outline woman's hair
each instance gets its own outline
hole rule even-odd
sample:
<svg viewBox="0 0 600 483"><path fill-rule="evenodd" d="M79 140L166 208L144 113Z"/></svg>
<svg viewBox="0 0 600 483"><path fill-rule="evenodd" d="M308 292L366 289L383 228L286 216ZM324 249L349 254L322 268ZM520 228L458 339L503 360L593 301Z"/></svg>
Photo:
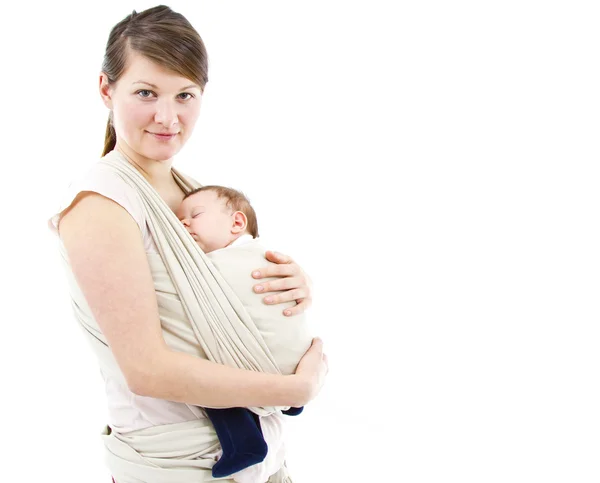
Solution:
<svg viewBox="0 0 600 483"><path fill-rule="evenodd" d="M101 70L107 75L109 84L117 82L127 67L127 55L129 50L134 51L165 68L196 83L203 91L208 79L208 57L203 41L198 33L183 15L172 11L169 7L161 5L137 13L134 11L113 27L109 35ZM111 112L107 125L104 150L102 156L114 149L116 142L116 134L113 126Z"/></svg>
<svg viewBox="0 0 600 483"><path fill-rule="evenodd" d="M185 199L201 191L211 191L215 192L218 198L226 199L226 206L235 211L241 211L246 215L248 224L246 230L256 239L259 235L258 230L257 217L255 211L246 197L243 193L234 189L226 187L214 185L207 186L204 186L194 189L185 195L184 199Z"/></svg>

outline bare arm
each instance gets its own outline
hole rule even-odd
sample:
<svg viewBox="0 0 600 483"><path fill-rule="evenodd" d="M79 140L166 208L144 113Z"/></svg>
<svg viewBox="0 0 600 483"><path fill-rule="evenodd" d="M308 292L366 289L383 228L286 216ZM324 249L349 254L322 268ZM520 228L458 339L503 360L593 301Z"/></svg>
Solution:
<svg viewBox="0 0 600 483"><path fill-rule="evenodd" d="M72 270L93 314L101 329L132 392L141 395L207 407L262 406L302 406L314 397L322 385L327 363L323 358L321 344L315 344L307 353L312 355L305 365L308 369L290 376L267 374L228 367L172 350L168 347L162 335L154 286L138 226L126 210L113 201L92 191L81 194L60 222L60 235L68 254Z"/></svg>

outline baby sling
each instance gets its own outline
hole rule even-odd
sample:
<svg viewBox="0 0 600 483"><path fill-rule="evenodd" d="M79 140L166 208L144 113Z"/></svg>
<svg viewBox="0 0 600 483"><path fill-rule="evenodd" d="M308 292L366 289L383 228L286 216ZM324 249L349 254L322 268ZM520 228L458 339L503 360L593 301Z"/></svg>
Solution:
<svg viewBox="0 0 600 483"><path fill-rule="evenodd" d="M116 153L111 153L99 161L109 167L138 192L145 212L148 226L160 254L147 254L159 301L159 310L169 314L172 295L177 295L189 324L176 316L168 317L171 348L190 353L189 344L178 344L178 331L184 332L191 327L195 340L208 360L239 368L276 374L280 372L277 364L259 331L240 300L174 214L153 188L137 170ZM103 436L108 466L119 483L150 481L159 483L213 481L220 478L212 474L214 459L202 457L214 450L219 443L214 429L206 419L158 426L121 434L105 429ZM99 358L102 372L125 382L117 364L81 293L72 286L77 283L71 275L74 311ZM198 183L172 169L174 179L186 191L199 187ZM255 415L265 416L289 408L256 407L250 408Z"/></svg>

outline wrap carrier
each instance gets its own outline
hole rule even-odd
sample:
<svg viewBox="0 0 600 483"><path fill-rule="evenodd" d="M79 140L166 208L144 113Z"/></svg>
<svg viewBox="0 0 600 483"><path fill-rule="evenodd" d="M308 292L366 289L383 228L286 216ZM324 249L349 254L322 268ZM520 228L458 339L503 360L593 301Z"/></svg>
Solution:
<svg viewBox="0 0 600 483"><path fill-rule="evenodd" d="M254 282L250 276L250 270L269 263L263 258L262 263L249 269L247 282L236 281L234 266L227 261L226 253L235 247L215 251L215 259L229 278L230 284L212 262L209 255L204 254L179 220L146 179L117 152L113 151L98 161L113 171L139 194L149 228L159 253L147 253L156 293L162 330L166 342L172 349L233 367L268 373L281 373L279 361L288 360L281 366L286 374L294 371L295 364L286 351L292 351L296 362L310 345L310 337L300 317L289 328L299 336L286 339L285 345L267 344L269 330L261 332L257 324L269 320L269 313L260 311L283 311L284 305L264 306L260 297L250 291ZM213 478L211 474L215 453L220 447L214 428L207 418L180 423L168 424L122 433L105 428L102 435L106 450L107 463L117 483L191 483L234 480ZM74 312L97 356L102 372L126 384L124 377L72 273L64 246L59 243L64 263ZM172 168L173 177L186 193L201 185L195 181ZM286 408L275 407L249 408L261 417ZM283 468L268 481L285 481L287 472ZM244 304L236 292L254 303L254 309ZM288 324L295 318L281 318ZM236 261L242 260L238 253Z"/></svg>

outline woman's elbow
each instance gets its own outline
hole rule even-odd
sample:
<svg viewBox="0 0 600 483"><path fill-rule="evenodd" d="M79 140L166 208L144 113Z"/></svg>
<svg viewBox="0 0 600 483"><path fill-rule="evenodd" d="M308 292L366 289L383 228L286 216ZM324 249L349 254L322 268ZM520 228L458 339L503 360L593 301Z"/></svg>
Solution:
<svg viewBox="0 0 600 483"><path fill-rule="evenodd" d="M156 361L154 364L150 363L143 364L143 367L137 367L131 368L127 371L123 371L126 381L128 387L131 392L139 396L158 398L164 397L164 381L169 379L164 376L165 364L159 364L162 370L156 370L157 365Z"/></svg>
<svg viewBox="0 0 600 483"><path fill-rule="evenodd" d="M155 374L150 375L146 374L136 374L138 375L127 377L127 384L130 391L136 395L146 397L165 399L165 395L167 391L163 383L164 379Z"/></svg>
<svg viewBox="0 0 600 483"><path fill-rule="evenodd" d="M128 388L132 393L138 396L151 397L149 389L150 387L146 378L138 376L134 376L130 375L126 380Z"/></svg>

